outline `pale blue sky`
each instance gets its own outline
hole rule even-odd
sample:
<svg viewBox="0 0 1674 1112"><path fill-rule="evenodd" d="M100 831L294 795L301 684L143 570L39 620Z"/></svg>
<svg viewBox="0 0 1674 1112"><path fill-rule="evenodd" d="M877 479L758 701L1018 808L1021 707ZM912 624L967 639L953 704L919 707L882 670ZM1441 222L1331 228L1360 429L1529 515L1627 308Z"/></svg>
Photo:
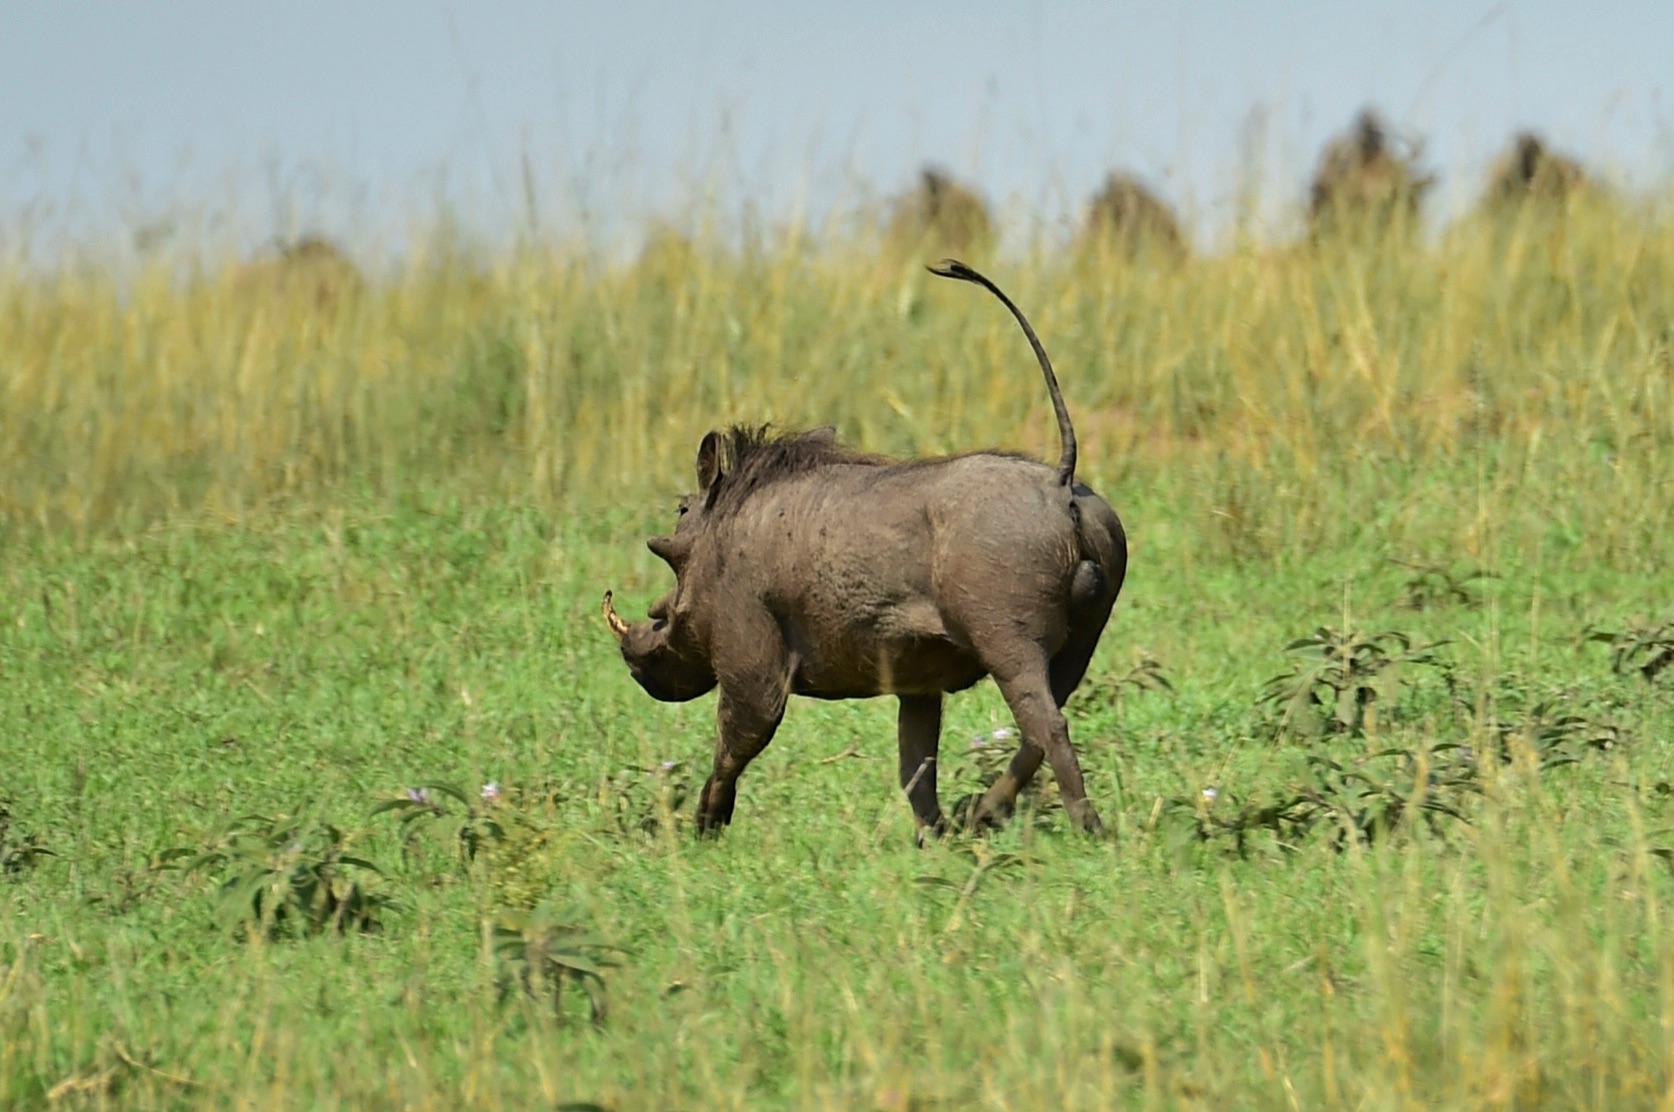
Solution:
<svg viewBox="0 0 1674 1112"><path fill-rule="evenodd" d="M1036 219L1060 229L1112 165L1135 170L1181 208L1205 243L1226 228L1251 135L1259 135L1269 220L1292 213L1319 145L1368 101L1429 142L1429 159L1444 173L1438 208L1462 205L1513 128L1530 126L1637 187L1665 181L1674 165L1674 129L1664 97L1674 36L1674 2L1453 4L1436 0L1198 4L965 0L691 3L626 0L598 4L177 0L0 0L0 237L32 238L37 255L67 229L84 241L131 245L134 232L172 219L186 239L253 244L273 235L320 230L365 247L397 240L446 198L466 227L500 235L527 221L530 191L541 231L619 244L648 215L681 213L710 188L733 218L747 201L774 220L900 188L924 159L945 164L997 202L1014 234Z"/></svg>

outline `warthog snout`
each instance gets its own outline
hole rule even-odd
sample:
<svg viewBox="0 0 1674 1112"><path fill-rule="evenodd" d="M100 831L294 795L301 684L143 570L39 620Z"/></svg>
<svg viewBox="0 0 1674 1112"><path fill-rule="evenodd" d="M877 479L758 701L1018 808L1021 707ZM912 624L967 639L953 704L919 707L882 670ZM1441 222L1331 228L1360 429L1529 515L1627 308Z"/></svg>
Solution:
<svg viewBox="0 0 1674 1112"><path fill-rule="evenodd" d="M633 677L647 693L660 701L679 702L700 697L715 687L716 680L705 658L681 638L676 639L674 625L667 619L668 599L661 600L651 608L651 620L629 624L615 611L612 591L606 590L601 609L607 626L618 644Z"/></svg>

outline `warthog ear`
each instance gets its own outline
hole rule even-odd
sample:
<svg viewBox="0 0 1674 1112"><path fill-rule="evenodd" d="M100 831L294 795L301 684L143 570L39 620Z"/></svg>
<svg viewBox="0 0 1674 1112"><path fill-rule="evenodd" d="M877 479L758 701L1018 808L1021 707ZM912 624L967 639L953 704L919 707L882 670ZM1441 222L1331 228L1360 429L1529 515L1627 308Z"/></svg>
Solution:
<svg viewBox="0 0 1674 1112"><path fill-rule="evenodd" d="M721 438L718 432L712 430L706 434L699 446L696 461L696 474L700 490L706 490L721 477Z"/></svg>
<svg viewBox="0 0 1674 1112"><path fill-rule="evenodd" d="M723 476L722 449L722 436L712 429L705 436L699 446L696 463L696 471L699 488L705 494L705 507L713 505L718 489L717 484Z"/></svg>
<svg viewBox="0 0 1674 1112"><path fill-rule="evenodd" d="M668 564L678 574L688 557L690 550L690 542L674 536L658 536L650 539L647 543L650 551Z"/></svg>

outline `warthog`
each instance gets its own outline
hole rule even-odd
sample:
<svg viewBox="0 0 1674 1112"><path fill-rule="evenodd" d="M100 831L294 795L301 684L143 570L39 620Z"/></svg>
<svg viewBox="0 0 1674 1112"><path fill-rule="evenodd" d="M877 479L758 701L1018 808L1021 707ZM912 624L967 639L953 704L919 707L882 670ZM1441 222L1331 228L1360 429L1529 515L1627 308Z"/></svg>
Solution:
<svg viewBox="0 0 1674 1112"><path fill-rule="evenodd" d="M951 259L931 270L985 287L1014 315L1037 357L1057 418L1063 454L1055 467L996 450L908 462L861 454L838 445L832 428L775 437L744 427L705 435L695 459L699 491L681 501L675 533L650 540L649 549L673 568L677 584L650 608L648 621L627 624L604 595L604 614L633 678L656 700L684 702L719 687L717 750L697 808L699 829L710 832L731 821L739 775L770 742L793 694L829 699L898 696L899 775L922 833L944 830L936 773L943 696L993 675L1021 731L1022 743L1008 769L973 805L969 820L982 825L1004 819L1044 758L1051 764L1067 814L1089 832L1102 830L1060 710L1083 677L1126 575L1127 551L1123 527L1107 502L1075 478L1078 444L1047 353L1021 311L988 278Z"/></svg>
<svg viewBox="0 0 1674 1112"><path fill-rule="evenodd" d="M921 171L919 184L896 198L892 204L885 232L886 242L892 251L910 254L922 252L960 254L986 251L993 243L993 227L986 204L976 193L952 179L946 172L934 167L925 167Z"/></svg>
<svg viewBox="0 0 1674 1112"><path fill-rule="evenodd" d="M364 278L352 260L331 241L317 235L310 235L289 243L279 242L270 256L244 264L235 274L234 285L241 297L289 302L314 308L327 309L364 288Z"/></svg>
<svg viewBox="0 0 1674 1112"><path fill-rule="evenodd" d="M1597 186L1579 162L1572 158L1553 151L1535 133L1524 131L1514 136L1510 147L1497 161L1491 172L1482 203L1485 208L1503 208L1525 202L1560 204L1572 196L1597 193Z"/></svg>
<svg viewBox="0 0 1674 1112"><path fill-rule="evenodd" d="M1333 139L1323 150L1310 190L1309 224L1316 235L1326 231L1380 231L1397 222L1404 228L1413 227L1423 197L1434 184L1433 176L1422 173L1418 166L1419 145L1413 142L1405 154L1398 153L1380 116L1369 107L1359 114L1349 132Z"/></svg>
<svg viewBox="0 0 1674 1112"><path fill-rule="evenodd" d="M1081 240L1082 248L1093 251L1110 251L1131 257L1154 253L1157 257L1175 261L1184 259L1189 250L1173 210L1137 179L1127 174L1114 172L1108 175L1101 191L1093 197L1087 208Z"/></svg>

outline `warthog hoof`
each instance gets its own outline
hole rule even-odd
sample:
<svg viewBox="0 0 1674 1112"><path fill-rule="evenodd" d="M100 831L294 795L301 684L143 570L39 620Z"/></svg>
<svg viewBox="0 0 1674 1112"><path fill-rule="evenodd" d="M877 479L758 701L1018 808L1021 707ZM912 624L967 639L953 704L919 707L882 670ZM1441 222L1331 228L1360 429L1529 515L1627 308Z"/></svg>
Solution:
<svg viewBox="0 0 1674 1112"><path fill-rule="evenodd" d="M1011 804L978 813L985 794L980 792L964 796L955 803L953 810L952 829L964 832L983 833L1000 829L1013 817L1016 808Z"/></svg>
<svg viewBox="0 0 1674 1112"><path fill-rule="evenodd" d="M922 849L932 842L945 837L954 826L943 817L938 817L934 823L918 825L915 834L916 847Z"/></svg>
<svg viewBox="0 0 1674 1112"><path fill-rule="evenodd" d="M1072 821L1085 833L1096 838L1104 838L1108 831L1090 800L1081 800L1078 805L1066 805L1066 812Z"/></svg>

